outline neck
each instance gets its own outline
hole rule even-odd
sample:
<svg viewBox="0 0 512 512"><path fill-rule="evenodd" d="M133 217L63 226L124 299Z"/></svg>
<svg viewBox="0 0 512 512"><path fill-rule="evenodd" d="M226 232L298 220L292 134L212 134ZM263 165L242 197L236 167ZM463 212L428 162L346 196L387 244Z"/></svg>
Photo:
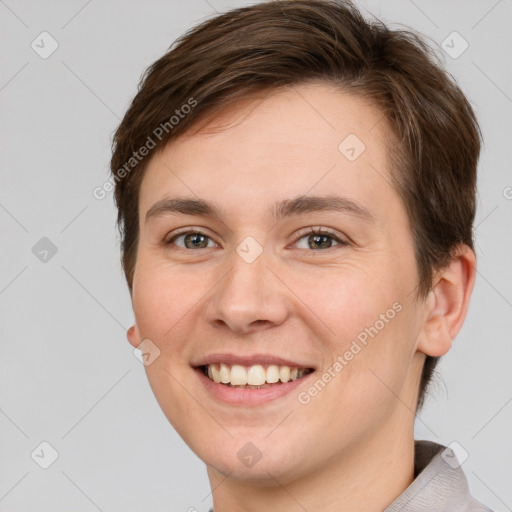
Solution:
<svg viewBox="0 0 512 512"><path fill-rule="evenodd" d="M402 426L397 428L396 424L384 431L380 431L370 439L365 439L342 452L335 453L321 468L294 481L283 484L278 477L272 478L268 485L253 485L223 475L208 465L208 474L213 496L214 512L229 512L235 510L242 512L253 512L267 510L278 512L306 510L310 512L381 512L399 496L414 481L414 444L413 427L402 419Z"/></svg>

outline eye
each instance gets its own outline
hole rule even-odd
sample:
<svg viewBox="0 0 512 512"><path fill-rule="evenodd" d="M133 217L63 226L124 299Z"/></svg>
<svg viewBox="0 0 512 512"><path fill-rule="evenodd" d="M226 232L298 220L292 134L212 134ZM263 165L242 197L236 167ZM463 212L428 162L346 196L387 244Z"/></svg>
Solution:
<svg viewBox="0 0 512 512"><path fill-rule="evenodd" d="M332 231L326 228L310 228L308 231L297 238L295 245L302 250L314 249L327 250L337 246L345 246L350 244L341 239ZM177 233L165 242L166 245L174 245L180 249L205 249L218 246L209 236L199 231L184 231L186 232ZM305 243L300 241L305 240ZM300 244L304 245L301 248Z"/></svg>
<svg viewBox="0 0 512 512"><path fill-rule="evenodd" d="M203 249L211 247L215 247L217 244L209 237L203 233L196 231L187 231L175 235L164 243L167 245L175 245L182 249ZM183 239L181 244L176 242L181 239ZM209 241L214 245L208 245Z"/></svg>
<svg viewBox="0 0 512 512"><path fill-rule="evenodd" d="M305 246L297 248L301 249L315 249L328 250L338 245L345 246L349 243L343 240L342 240L333 232L325 228L310 228L310 231L298 238L295 243L297 246L302 239L306 239ZM337 242L333 247L332 243L333 241Z"/></svg>

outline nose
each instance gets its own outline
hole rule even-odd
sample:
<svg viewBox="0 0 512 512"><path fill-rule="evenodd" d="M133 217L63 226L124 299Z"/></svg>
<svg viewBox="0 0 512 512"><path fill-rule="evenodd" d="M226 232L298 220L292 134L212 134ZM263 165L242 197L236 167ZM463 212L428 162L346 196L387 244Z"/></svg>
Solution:
<svg viewBox="0 0 512 512"><path fill-rule="evenodd" d="M249 263L242 258L237 252L233 251L227 272L214 289L205 306L205 315L206 321L215 327L228 329L239 334L247 334L282 324L289 314L290 302L287 297L287 289L281 280L277 276L275 270L269 268L269 262L265 251L255 260Z"/></svg>

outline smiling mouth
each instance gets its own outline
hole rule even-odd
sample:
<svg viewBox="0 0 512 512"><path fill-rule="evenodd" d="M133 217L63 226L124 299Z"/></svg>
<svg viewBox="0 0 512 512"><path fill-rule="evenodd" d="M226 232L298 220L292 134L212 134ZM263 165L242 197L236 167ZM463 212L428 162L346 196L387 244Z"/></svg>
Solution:
<svg viewBox="0 0 512 512"><path fill-rule="evenodd" d="M207 377L213 382L231 387L249 389L262 389L297 380L314 371L312 368L300 368L281 365L260 365L244 366L235 364L231 365L223 363L217 363L200 366L199 368L203 373Z"/></svg>

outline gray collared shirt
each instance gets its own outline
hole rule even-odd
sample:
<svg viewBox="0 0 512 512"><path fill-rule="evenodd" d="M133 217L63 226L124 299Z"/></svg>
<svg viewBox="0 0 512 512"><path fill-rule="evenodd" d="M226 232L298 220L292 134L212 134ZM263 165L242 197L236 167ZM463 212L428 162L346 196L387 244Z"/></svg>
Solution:
<svg viewBox="0 0 512 512"><path fill-rule="evenodd" d="M434 442L424 440L420 441L415 440L415 479L404 492L382 512L493 512L490 508L483 505L470 495L466 478L452 450ZM212 507L209 512L214 512Z"/></svg>
<svg viewBox="0 0 512 512"><path fill-rule="evenodd" d="M415 441L415 479L403 493L383 511L386 512L493 512L489 508L481 504L470 495L466 478L452 450L434 442L422 440L423 441Z"/></svg>

